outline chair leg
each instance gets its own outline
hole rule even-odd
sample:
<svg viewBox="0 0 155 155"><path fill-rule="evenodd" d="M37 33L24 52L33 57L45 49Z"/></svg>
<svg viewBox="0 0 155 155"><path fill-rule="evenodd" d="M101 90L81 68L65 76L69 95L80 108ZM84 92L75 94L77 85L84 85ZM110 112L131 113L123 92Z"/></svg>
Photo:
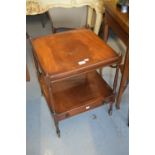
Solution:
<svg viewBox="0 0 155 155"><path fill-rule="evenodd" d="M102 13L96 12L96 19L94 28L94 32L98 35L102 21L102 15L103 17Z"/></svg>
<svg viewBox="0 0 155 155"><path fill-rule="evenodd" d="M87 27L91 27L90 28L92 27L92 23L93 13L93 9L90 7L88 7L87 21L87 25L86 23Z"/></svg>
<svg viewBox="0 0 155 155"><path fill-rule="evenodd" d="M43 28L45 28L45 23L46 25L45 18L47 13L44 13L40 15L40 17L41 23Z"/></svg>
<svg viewBox="0 0 155 155"><path fill-rule="evenodd" d="M47 12L47 14L49 18L51 25L52 33L56 33L54 32L56 31L54 27L52 18L49 12Z"/></svg>
<svg viewBox="0 0 155 155"><path fill-rule="evenodd" d="M129 81L129 47L127 47L127 49L125 59L123 71L121 80L118 93L116 101L116 108L119 109L120 109L120 104L121 100L124 90L127 85Z"/></svg>

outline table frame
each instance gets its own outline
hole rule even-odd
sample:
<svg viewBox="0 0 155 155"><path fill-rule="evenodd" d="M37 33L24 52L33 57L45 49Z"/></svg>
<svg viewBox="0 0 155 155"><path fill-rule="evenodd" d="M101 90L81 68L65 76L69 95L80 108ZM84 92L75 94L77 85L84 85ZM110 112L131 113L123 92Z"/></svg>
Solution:
<svg viewBox="0 0 155 155"><path fill-rule="evenodd" d="M123 41L127 47L125 58L125 60L123 66L120 67L122 74L121 82L120 83L119 90L116 102L116 106L119 110L120 108L121 99L124 91L128 83L129 79L129 31L127 26L126 25L122 25L124 24L121 19L122 18L117 19L117 16L120 14L116 14L107 8L106 5L108 6L109 5L108 2L105 6L105 12L104 29L103 33L104 31L103 38L104 36L104 41L107 42L109 34L109 28L111 28L117 35ZM117 13L119 13L118 11Z"/></svg>
<svg viewBox="0 0 155 155"><path fill-rule="evenodd" d="M47 102L55 123L56 131L59 138L60 136L59 121L94 108L102 105L105 103L109 103L109 107L108 111L109 115L112 115L112 110L116 97L116 90L118 78L119 69L122 58L122 56L116 54L115 58L108 57L104 60L94 63L90 63L88 66L82 67L82 65L80 69L75 68L74 72L71 68L71 71L63 72L63 74L59 74L59 72L53 76L51 73L46 70L44 70L42 64L41 66L41 61L38 60L37 53L33 47L33 52L34 60L41 89L41 91L45 98ZM116 64L116 71L112 89L108 84L96 70L106 66L114 65L112 64ZM64 104L65 109L61 109ZM69 101L69 105L65 104ZM105 53L108 52L107 49L106 49ZM76 91L72 91L75 89L76 87ZM93 36L96 38L96 35ZM76 104L80 102L80 104ZM59 104L61 101L61 105ZM82 82L81 80L82 77ZM77 98L77 103L76 101Z"/></svg>

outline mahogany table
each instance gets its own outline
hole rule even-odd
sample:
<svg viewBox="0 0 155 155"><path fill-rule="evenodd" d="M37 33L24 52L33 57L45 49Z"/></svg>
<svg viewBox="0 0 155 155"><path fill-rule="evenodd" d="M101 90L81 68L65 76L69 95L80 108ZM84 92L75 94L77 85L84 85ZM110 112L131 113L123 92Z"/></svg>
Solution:
<svg viewBox="0 0 155 155"><path fill-rule="evenodd" d="M111 116L112 112L112 107L115 100L116 94L115 95L118 76L119 66L121 62L121 57L111 48L102 41L95 33L90 30L86 29L77 29L71 31L59 33L53 35L49 35L36 38L31 40L32 42L33 52L35 63L37 69L37 73L42 92L48 104L50 110L54 119L57 134L60 138L60 132L58 122L64 119L99 106L103 105L103 103L109 103L109 109L108 111ZM96 70L97 69L106 66L114 64L117 64L116 73L114 80L113 88L112 89L103 78L100 75Z"/></svg>
<svg viewBox="0 0 155 155"><path fill-rule="evenodd" d="M106 2L105 5L105 14L104 37L104 41L106 42L108 38L108 32L110 27L120 38L125 44L127 47L124 64L120 67L122 74L122 76L121 81L117 98L116 102L116 106L119 110L120 106L121 98L123 94L124 90L125 89L129 79L129 14L127 13L121 13L120 9L118 8L117 7L115 3L110 2Z"/></svg>

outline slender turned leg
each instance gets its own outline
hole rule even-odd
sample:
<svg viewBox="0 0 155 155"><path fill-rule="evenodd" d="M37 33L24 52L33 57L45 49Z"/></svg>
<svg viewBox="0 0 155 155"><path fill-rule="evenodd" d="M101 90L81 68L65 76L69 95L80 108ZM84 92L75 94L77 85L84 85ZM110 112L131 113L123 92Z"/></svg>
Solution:
<svg viewBox="0 0 155 155"><path fill-rule="evenodd" d="M51 16L49 11L48 10L47 14L49 18L51 26L52 32L53 33L57 32L56 31L53 24L52 16Z"/></svg>
<svg viewBox="0 0 155 155"><path fill-rule="evenodd" d="M44 13L40 15L42 27L44 28L46 23L45 21L46 13Z"/></svg>
<svg viewBox="0 0 155 155"><path fill-rule="evenodd" d="M109 28L108 24L105 24L104 26L104 30L103 34L104 32L103 37L104 41L107 42L109 34Z"/></svg>
<svg viewBox="0 0 155 155"><path fill-rule="evenodd" d="M34 52L32 52L33 56L34 60L33 58L35 65L38 79L39 80L42 74L40 70L39 65L34 54ZM41 91L41 96L43 96L43 92L42 87L40 87Z"/></svg>
<svg viewBox="0 0 155 155"><path fill-rule="evenodd" d="M109 28L108 23L106 17L104 20L104 25L103 34L103 38L105 42L107 42L109 34Z"/></svg>
<svg viewBox="0 0 155 155"><path fill-rule="evenodd" d="M127 81L129 77L129 53L128 49L129 50L127 46L127 50L126 54L125 59L123 72L120 85L118 94L116 102L116 108L119 109L120 109L120 104L123 93L126 86Z"/></svg>
<svg viewBox="0 0 155 155"><path fill-rule="evenodd" d="M54 123L56 128L56 132L59 138L60 136L60 132L58 120L56 116L54 102L52 91L52 85L50 79L50 78L47 74L45 78L46 84L48 86L49 100L48 106L50 103L50 107L49 105L51 111L52 117L53 115Z"/></svg>
<svg viewBox="0 0 155 155"><path fill-rule="evenodd" d="M113 87L113 94L116 96L116 90L118 78L119 68L119 64L117 64L117 66L114 80ZM115 98L114 96L113 102L110 102L110 106L108 111L109 115L112 115L112 111L113 105L114 102L116 97ZM120 60L120 62L121 62L121 61Z"/></svg>
<svg viewBox="0 0 155 155"><path fill-rule="evenodd" d="M96 19L94 28L94 32L98 35L100 28L102 20L103 15L101 14L103 13L97 12L96 13Z"/></svg>
<svg viewBox="0 0 155 155"><path fill-rule="evenodd" d="M92 27L92 23L93 13L93 9L90 7L88 7L88 11L87 20L87 25L89 28Z"/></svg>
<svg viewBox="0 0 155 155"><path fill-rule="evenodd" d="M59 124L55 117L56 116L53 116L56 129L56 132L59 138L60 138L60 133Z"/></svg>
<svg viewBox="0 0 155 155"><path fill-rule="evenodd" d="M112 114L113 104L115 102L110 102L110 106L108 112L108 113L111 117Z"/></svg>
<svg viewBox="0 0 155 155"><path fill-rule="evenodd" d="M57 120L54 112L53 109L50 108L50 111L53 118L56 130L57 135L60 139L60 133L59 124L58 120Z"/></svg>

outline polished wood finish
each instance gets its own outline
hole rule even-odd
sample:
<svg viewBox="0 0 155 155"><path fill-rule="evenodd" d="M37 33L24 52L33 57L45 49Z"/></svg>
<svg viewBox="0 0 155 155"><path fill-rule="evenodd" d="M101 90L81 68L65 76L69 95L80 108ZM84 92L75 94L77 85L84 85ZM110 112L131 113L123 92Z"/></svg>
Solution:
<svg viewBox="0 0 155 155"><path fill-rule="evenodd" d="M60 121L61 120L79 113L93 108L103 104L102 101L109 101L109 97L113 98L113 91L109 86L101 77L96 71L92 71L81 76L78 76L66 79L59 82L57 82L53 83L52 88L53 92L53 96L55 103L54 102L55 112L57 113L57 117ZM46 101L50 104L49 99L49 95L47 87L43 77L41 77L40 80L43 91L46 97ZM88 109L86 108L88 105Z"/></svg>
<svg viewBox="0 0 155 155"><path fill-rule="evenodd" d="M121 98L123 94L124 90L125 86L126 88L126 83L128 82L129 78L129 14L127 13L121 13L120 9L116 6L116 4L110 2L106 2L105 5L105 11L104 36L104 41L106 42L108 38L108 32L110 27L117 35L123 41L127 47L125 58L125 62L124 62L123 66L120 67L122 74L121 82L120 85L118 95L116 102L116 106L119 110L120 106Z"/></svg>
<svg viewBox="0 0 155 155"><path fill-rule="evenodd" d="M97 35L90 30L86 29L78 29L70 31L36 38L32 40L33 52L35 63L37 70L38 77L40 84L42 93L45 97L54 119L56 130L59 137L60 135L60 131L58 125L59 121L72 116L91 109L99 106L105 103L109 103L110 106L108 111L111 116L113 104L115 100L116 94L116 89L118 76L119 66L121 62L121 56L117 55L112 49L101 40L97 36ZM117 64L116 74L114 80L114 84L112 89L95 69L105 66L111 65L113 64Z"/></svg>
<svg viewBox="0 0 155 155"><path fill-rule="evenodd" d="M49 74L50 76L51 74L51 80L57 80L67 76L71 76L76 73L77 74L85 72L89 70L92 70L103 66L108 65L114 62L118 59L118 55L108 46L91 31L86 29L79 29L71 31L68 32L58 33L54 35L50 35L41 37L34 39L33 40L33 47L36 52L37 57L38 55L38 60L41 65L44 72ZM84 59L88 59L88 61L83 65L79 65L80 62L86 60ZM107 51L109 52L104 52ZM108 58L108 63L107 61Z"/></svg>
<svg viewBox="0 0 155 155"><path fill-rule="evenodd" d="M124 31L125 32L128 34L129 34L129 13L123 13L119 10L121 9L117 7L115 3L107 2L105 3L106 13L107 13L111 15L111 18L114 18L116 23L119 23L120 26Z"/></svg>

